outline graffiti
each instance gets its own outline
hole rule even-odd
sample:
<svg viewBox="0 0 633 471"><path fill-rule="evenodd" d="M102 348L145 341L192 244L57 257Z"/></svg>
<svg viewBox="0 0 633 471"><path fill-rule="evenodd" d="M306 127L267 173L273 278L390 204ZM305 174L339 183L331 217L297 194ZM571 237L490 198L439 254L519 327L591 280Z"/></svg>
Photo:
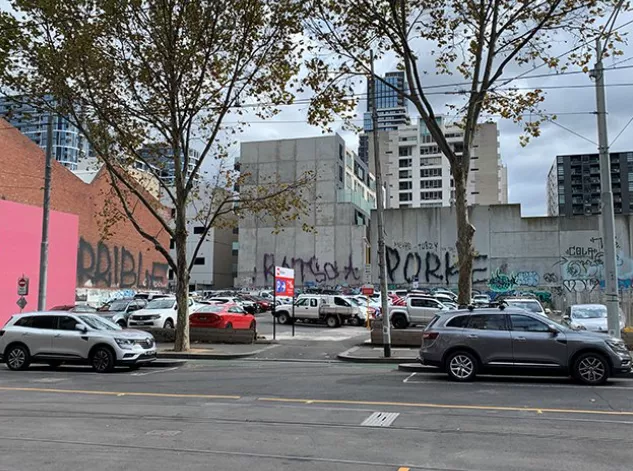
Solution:
<svg viewBox="0 0 633 471"><path fill-rule="evenodd" d="M386 262L389 281L393 283L397 281L400 268L402 277L406 283L411 283L416 280L429 284L444 284L448 285L452 282L456 282L456 278L458 274L458 263L453 258L452 254L453 250L447 250L442 254L427 250L423 257L420 252L408 252L403 258L397 248L386 246ZM486 262L488 256L479 254L474 257L472 274L474 283L485 283L487 270Z"/></svg>
<svg viewBox="0 0 633 471"><path fill-rule="evenodd" d="M138 252L137 256L122 246L110 247L100 240L95 247L80 237L78 252L77 271L78 286L112 288L116 287L124 289L136 287L155 288L166 287L168 264L156 262L152 262L151 269L144 267L142 251Z"/></svg>
<svg viewBox="0 0 633 471"><path fill-rule="evenodd" d="M533 271L524 271L516 273L516 281L518 286L528 286L535 287L539 285L540 280L540 276L537 272Z"/></svg>
<svg viewBox="0 0 633 471"><path fill-rule="evenodd" d="M558 283L559 279L558 275L554 274L556 273L546 273L543 277L544 282L547 283Z"/></svg>
<svg viewBox="0 0 633 471"><path fill-rule="evenodd" d="M539 285L540 279L540 275L534 271L523 271L515 273L506 273L500 268L493 273L488 282L488 287L492 292L505 293L512 291L521 286L536 287ZM502 268L507 269L507 265L504 264Z"/></svg>
<svg viewBox="0 0 633 471"><path fill-rule="evenodd" d="M285 255L280 266L295 269L295 282L305 283L307 278L311 277L318 283L322 283L329 281L340 280L341 274L337 261L329 262L325 262L322 267L316 255L306 260L300 257L294 258L289 258ZM343 280L349 283L358 282L361 278L361 270L353 265L351 252L347 261L343 268ZM274 277L275 255L271 253L265 253L263 259L263 267L264 279L267 283L271 282Z"/></svg>
<svg viewBox="0 0 633 471"><path fill-rule="evenodd" d="M563 286L567 291L571 293L580 292L591 292L596 288L600 286L600 281L596 279L564 279L563 282Z"/></svg>

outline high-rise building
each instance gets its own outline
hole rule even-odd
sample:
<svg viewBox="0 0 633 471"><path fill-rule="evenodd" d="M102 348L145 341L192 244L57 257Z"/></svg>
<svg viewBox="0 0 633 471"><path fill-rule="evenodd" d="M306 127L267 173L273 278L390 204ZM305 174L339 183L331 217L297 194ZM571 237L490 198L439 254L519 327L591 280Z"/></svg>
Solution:
<svg viewBox="0 0 633 471"><path fill-rule="evenodd" d="M47 148L48 134L48 121L49 113L39 110L25 99L20 97L0 97L0 116L43 149ZM77 165L80 160L89 156L90 152L90 147L86 139L82 136L77 128L69 123L63 116L53 115L53 130L52 137L53 141L52 154L55 159L71 170L77 170ZM47 100L54 100L50 97L46 97Z"/></svg>
<svg viewBox="0 0 633 471"><path fill-rule="evenodd" d="M152 164L154 168L158 170L161 180L168 186L173 186L175 182L175 165L173 149L169 145L154 144L145 146L138 152L144 157L145 161ZM200 158L200 153L196 150L190 147L189 152L189 158L186 177L188 179L193 171ZM142 171L148 171L149 169L147 164L138 160L134 165L135 168Z"/></svg>
<svg viewBox="0 0 633 471"><path fill-rule="evenodd" d="M563 155L557 156L548 174L547 192L548 215L553 216L563 216L592 215L601 213L601 183L599 154L579 154L577 155ZM633 200L631 196L633 192L633 152L610 153L611 174L614 210L616 214L633 214Z"/></svg>
<svg viewBox="0 0 633 471"><path fill-rule="evenodd" d="M380 133L380 154L387 192L387 208L449 206L454 205L455 189L448 159L442 154L423 121L413 125L403 126L395 131ZM496 123L483 123L478 126L473 141L467 191L469 205L486 205L507 203L507 173L499 153L498 132ZM462 152L464 134L461 128L447 121L441 117L436 118L449 144L458 154ZM373 152L370 151L370 158L373 163Z"/></svg>
<svg viewBox="0 0 633 471"><path fill-rule="evenodd" d="M407 87L404 72L390 72L384 75L384 82L380 80L375 80L375 90L372 90L371 82L368 83L368 95L374 97L378 118L378 125L377 127L379 131L391 131L396 130L401 126L410 124L410 117L409 117L405 99L399 94L397 90L404 91ZM369 133L373 130L372 117L372 102L368 99L366 111L363 117L364 121L363 126L364 133L359 136L359 158L367 164L369 156Z"/></svg>

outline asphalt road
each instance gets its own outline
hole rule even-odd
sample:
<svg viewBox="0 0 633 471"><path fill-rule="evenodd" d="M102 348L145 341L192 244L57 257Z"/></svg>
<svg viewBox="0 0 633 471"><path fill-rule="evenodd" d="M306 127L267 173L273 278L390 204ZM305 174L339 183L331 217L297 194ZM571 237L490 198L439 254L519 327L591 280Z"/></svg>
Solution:
<svg viewBox="0 0 633 471"><path fill-rule="evenodd" d="M102 376L82 368L32 368L25 372L12 372L0 367L0 470L20 471L43 470L256 470L273 471L424 470L571 470L578 471L627 470L633 469L633 380L619 379L604 387L581 387L563 379L513 379L483 378L472 384L449 383L443 375L402 373L389 365L355 365L339 363L293 363L244 360L240 361L191 362L179 368L126 370ZM376 413L384 413L370 426L362 424Z"/></svg>

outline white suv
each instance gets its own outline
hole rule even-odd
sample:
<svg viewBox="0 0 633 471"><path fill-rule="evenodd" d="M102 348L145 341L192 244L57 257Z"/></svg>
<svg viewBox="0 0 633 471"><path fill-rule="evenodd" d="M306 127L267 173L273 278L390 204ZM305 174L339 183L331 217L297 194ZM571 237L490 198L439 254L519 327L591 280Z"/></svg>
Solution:
<svg viewBox="0 0 633 471"><path fill-rule="evenodd" d="M94 314L48 312L36 312L12 316L0 331L0 355L11 370L22 370L28 368L31 362L46 363L55 367L65 362L74 363L88 363L98 372L108 372L118 365L134 367L156 360L156 346L153 336L146 332L122 329L117 325Z"/></svg>
<svg viewBox="0 0 633 471"><path fill-rule="evenodd" d="M173 329L177 323L178 309L176 298L172 297L156 299L151 301L142 309L134 312L128 319L128 327L145 327ZM192 314L197 309L192 298L189 298L189 314Z"/></svg>

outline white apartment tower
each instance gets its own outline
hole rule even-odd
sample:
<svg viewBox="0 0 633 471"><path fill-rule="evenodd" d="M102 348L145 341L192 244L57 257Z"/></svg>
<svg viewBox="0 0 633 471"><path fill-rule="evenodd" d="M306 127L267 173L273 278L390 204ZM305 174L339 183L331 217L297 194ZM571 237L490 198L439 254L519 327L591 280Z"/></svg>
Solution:
<svg viewBox="0 0 633 471"><path fill-rule="evenodd" d="M441 153L424 123L420 121L416 124L402 127L394 131L380 132L380 148L387 191L387 208L409 208L444 206L453 206L455 193L448 159ZM500 157L497 127L496 123L484 123L479 125L474 138L468 184L468 201L470 205L507 204L507 170ZM438 120L449 143L457 153L461 152L463 145L463 130L439 116Z"/></svg>

